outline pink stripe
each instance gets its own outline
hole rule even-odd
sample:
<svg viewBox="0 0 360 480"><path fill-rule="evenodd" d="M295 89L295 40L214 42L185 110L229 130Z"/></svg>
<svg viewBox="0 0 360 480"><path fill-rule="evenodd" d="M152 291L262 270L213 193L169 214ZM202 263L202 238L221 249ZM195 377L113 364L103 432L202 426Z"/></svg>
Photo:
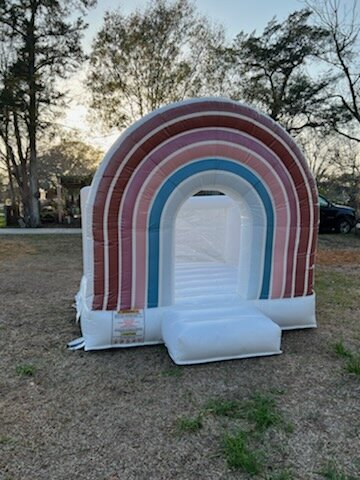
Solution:
<svg viewBox="0 0 360 480"><path fill-rule="evenodd" d="M280 235L276 228L274 255L274 265L278 266L273 272L272 276L273 282L272 297L278 298L281 294L283 283L284 261L284 254L286 241L285 237ZM192 160L200 158L207 158L209 155L209 149L205 146L203 147L192 147L192 150L178 155L172 159L172 164L165 167L169 175L177 168L184 165ZM146 197L142 196L140 204L141 215L138 215L137 230L145 229L148 215L144 213L150 208L149 193L151 198L163 182L154 176L147 186L147 193ZM144 302L146 284L137 280L144 278L141 272L144 272L144 266L137 263L136 274L136 283L139 290L139 295L137 290L135 294L136 302ZM285 199L283 195L278 181L278 190L272 192L276 211L280 205L284 205ZM278 218L280 224L287 226L286 209L279 210ZM242 152L235 152L232 150L230 159L242 162ZM136 256L138 253L138 248L141 249L145 248L146 243L144 244L137 243L137 247ZM256 168L256 172L261 174L262 167ZM227 155L223 153L222 158L227 158Z"/></svg>
<svg viewBox="0 0 360 480"><path fill-rule="evenodd" d="M140 202L136 227L137 240L136 245L136 282L137 288L135 294L136 306L141 305L145 297L145 271L146 259L143 254L146 248L146 235L140 232L146 231L146 225L149 206L156 191L175 169L195 159L213 156L234 159L244 164L250 164L262 177L272 192L277 214L277 224L280 228L276 235L274 253L274 262L276 266L273 277L272 297L277 298L281 295L284 267L286 234L289 222L287 218L286 199L282 191L280 182L268 168L266 163L249 154L228 145L213 145L205 144L200 147L192 145L195 140L192 136L202 136L198 133L186 135L182 140L185 146L191 144L191 149L177 155L162 167L160 175L155 174L152 167L152 176L148 174L147 162L152 162L154 155L157 164L179 148L176 141L168 143L167 148L163 148L161 154L159 150L144 161L145 168L144 172L140 169L135 176L128 191L124 204L124 211L133 212L134 202L138 196L139 189L143 186L146 180L147 185ZM296 221L296 205L294 208L294 192L292 191L291 211L292 215L292 222ZM232 134L232 140L240 145L242 135ZM201 134L206 135L204 141L209 142L209 132ZM283 176L282 172L278 171L279 177ZM251 140L252 149L255 143ZM273 157L268 163L273 163ZM290 186L287 178L285 182Z"/></svg>
<svg viewBox="0 0 360 480"><path fill-rule="evenodd" d="M286 169L282 162L268 150L254 140L235 131L231 131L218 128L213 130L207 130L193 131L176 137L160 147L143 159L140 169L144 168L144 174L136 173L131 179L127 189L128 196L132 197L129 204L125 199L123 211L120 214L120 218L127 215L123 224L122 237L125 235L132 223L132 213L138 193L145 180L152 174L154 166L158 164L161 159L175 151L185 147L198 141L206 141L211 137L218 141L231 141L247 148L251 151L254 151L267 161L279 174L286 190L290 192L294 192L294 188L292 187L286 174ZM131 292L129 289L129 274L131 277L132 265L132 249L122 249L122 264L123 268L122 272L126 271L127 282L126 287L122 281L121 290L121 308L127 308L131 302ZM293 280L293 266L295 259L295 247L296 231L293 227L290 232L287 260L286 290L285 295L290 297ZM243 153L242 162L253 167L252 162L252 155ZM293 226L297 226L297 216L296 205L291 203L291 210L294 219L292 223ZM214 145L212 151L208 154L215 156L220 153L224 147L221 145ZM167 175L163 171L157 174L162 174L162 179L166 181ZM284 258L284 248L278 254L279 258ZM273 274L276 274L280 264L275 262L276 268ZM281 208L286 208L284 202Z"/></svg>
<svg viewBox="0 0 360 480"><path fill-rule="evenodd" d="M97 190L99 194L96 198L94 204L94 218L101 218L108 192L109 181L117 171L121 162L133 146L140 142L135 152L127 162L120 183L115 189L121 195L116 195L111 199L109 217L109 238L115 249L109 253L110 262L109 267L109 281L111 297L107 307L112 310L114 294L117 287L118 266L116 245L119 240L112 221L118 218L117 211L122 193L120 188L128 182L135 167L141 162L143 157L169 137L170 133L174 135L189 128L188 124L196 124L197 128L203 124L208 126L210 117L202 116L202 112L217 111L218 116L216 121L240 130L245 130L256 138L260 139L278 154L281 160L278 164L284 162L288 167L290 155L274 136L275 133L283 140L294 153L300 163L299 167L295 165L292 174L297 184L304 178L309 179L310 184L314 184L305 161L295 144L283 129L270 119L247 107L226 101L204 101L185 103L162 111L139 124L124 140L108 163L103 179L99 182ZM96 298L102 296L104 270L102 252L102 236L94 245L94 259L98 274L96 274L94 290ZM299 190L299 194L307 199L307 204L301 213L302 223L308 221L309 208L314 208L306 192ZM155 134L147 140L142 141L145 136L167 122L179 118L177 123ZM304 267L299 264L296 277L299 288L304 280ZM301 233L299 249L309 244L309 238ZM244 115L248 119L228 118L222 115L226 112L237 115ZM198 115L191 120L185 121L178 117L193 113ZM292 278L292 270L289 263L287 273L290 285ZM94 301L94 308L99 308L99 301ZM252 120L259 122L259 126L252 124ZM264 131L263 126L269 128L270 132ZM126 270L131 276L131 270ZM131 293L127 290L127 296Z"/></svg>

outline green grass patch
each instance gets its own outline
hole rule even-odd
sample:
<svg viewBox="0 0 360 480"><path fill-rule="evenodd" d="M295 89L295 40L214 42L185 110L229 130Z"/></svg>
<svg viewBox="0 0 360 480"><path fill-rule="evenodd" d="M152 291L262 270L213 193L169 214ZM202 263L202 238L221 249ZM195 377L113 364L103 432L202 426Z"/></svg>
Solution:
<svg viewBox="0 0 360 480"><path fill-rule="evenodd" d="M264 467L261 459L259 453L251 450L246 443L247 434L244 432L239 432L235 435L226 435L224 439L224 451L227 463L230 468L237 469L241 469L251 475L256 475L262 472Z"/></svg>
<svg viewBox="0 0 360 480"><path fill-rule="evenodd" d="M161 374L162 376L169 377L173 377L180 378L183 374L183 369L179 367L172 367L168 369L163 371Z"/></svg>
<svg viewBox="0 0 360 480"><path fill-rule="evenodd" d="M16 440L14 438L6 436L1 436L0 439L0 445L12 445L16 444Z"/></svg>
<svg viewBox="0 0 360 480"><path fill-rule="evenodd" d="M236 417L239 412L239 405L236 401L216 399L211 399L213 400L209 400L205 406L205 411L213 414L217 416Z"/></svg>
<svg viewBox="0 0 360 480"><path fill-rule="evenodd" d="M275 401L272 395L255 394L251 399L241 403L233 400L217 399L208 400L204 408L205 412L211 413L216 416L222 416L226 417L244 419L253 424L255 429L260 433L269 428L275 426L280 426L286 431L290 433L294 430L290 423L286 423L281 413L278 409Z"/></svg>
<svg viewBox="0 0 360 480"><path fill-rule="evenodd" d="M256 429L263 431L273 426L279 425L283 425L284 421L280 412L278 412L275 401L272 397L259 394L255 394L253 398L244 404L242 411L246 419L255 424Z"/></svg>
<svg viewBox="0 0 360 480"><path fill-rule="evenodd" d="M343 341L338 341L334 346L335 353L340 357L345 358L346 360L346 365L345 367L348 373L357 374L355 375L360 375L360 354L356 354L346 349L343 343Z"/></svg>
<svg viewBox="0 0 360 480"><path fill-rule="evenodd" d="M17 366L16 367L16 373L20 376L34 376L36 372L36 368L34 365L28 364L22 364Z"/></svg>
<svg viewBox="0 0 360 480"><path fill-rule="evenodd" d="M358 354L359 355L352 354L350 358L348 360L346 364L346 370L350 373L357 374L355 375L360 375L360 355Z"/></svg>
<svg viewBox="0 0 360 480"><path fill-rule="evenodd" d="M207 402L203 408L203 415L210 414L217 417L228 417L228 422L232 421L233 425L232 430L235 426L239 429L237 434L226 433L224 437L224 445L223 450L226 461L229 467L235 469L240 469L250 475L255 475L262 474L261 478L268 480L293 480L291 472L287 470L276 471L267 474L265 471L266 460L264 452L259 451L264 441L265 431L271 428L280 428L287 432L293 432L293 426L288 423L277 406L274 396L275 392L263 394L257 393L247 400L240 401L223 399L212 399ZM276 393L282 395L286 392L282 391Z"/></svg>
<svg viewBox="0 0 360 480"><path fill-rule="evenodd" d="M330 480L357 480L353 477L347 476L344 471L333 462L329 462L319 473L324 478Z"/></svg>
<svg viewBox="0 0 360 480"><path fill-rule="evenodd" d="M184 417L177 420L177 427L179 431L183 433L188 432L194 433L195 432L201 429L203 425L201 419L198 415L198 417L192 418L188 418Z"/></svg>
<svg viewBox="0 0 360 480"><path fill-rule="evenodd" d="M334 344L334 349L336 354L341 357L345 357L350 358L352 357L352 353L346 349L342 340Z"/></svg>

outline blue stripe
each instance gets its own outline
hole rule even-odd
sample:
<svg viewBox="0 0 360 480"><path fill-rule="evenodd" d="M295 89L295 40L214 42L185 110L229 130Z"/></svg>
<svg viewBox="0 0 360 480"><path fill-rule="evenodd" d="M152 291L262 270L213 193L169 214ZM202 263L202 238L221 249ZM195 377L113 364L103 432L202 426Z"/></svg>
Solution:
<svg viewBox="0 0 360 480"><path fill-rule="evenodd" d="M260 298L265 299L269 298L270 280L273 250L274 216L273 206L270 197L260 179L244 166L227 160L213 159L199 161L183 167L171 176L160 189L156 197L151 210L149 223L148 242L149 247L148 252L149 257L148 274L148 308L158 307L159 281L159 260L160 226L161 216L166 203L172 192L186 179L198 173L213 170L220 170L232 173L247 181L256 191L261 199L265 209L267 220L267 226L265 248L265 256L263 276Z"/></svg>

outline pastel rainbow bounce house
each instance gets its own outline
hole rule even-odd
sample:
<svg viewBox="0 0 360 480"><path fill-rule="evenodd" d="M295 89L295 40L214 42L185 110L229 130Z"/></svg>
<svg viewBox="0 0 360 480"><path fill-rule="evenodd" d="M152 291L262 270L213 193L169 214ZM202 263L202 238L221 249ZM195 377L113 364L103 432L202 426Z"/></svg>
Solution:
<svg viewBox="0 0 360 480"><path fill-rule="evenodd" d="M79 293L76 297L77 315L81 322L82 338L69 343L70 348L91 350L165 343L171 357L178 365L281 353L281 330L315 327L315 296L313 292L313 275L318 223L318 201L316 185L302 154L287 132L271 119L247 106L221 98L199 98L168 105L146 116L125 131L106 155L90 186L82 190L84 272Z"/></svg>

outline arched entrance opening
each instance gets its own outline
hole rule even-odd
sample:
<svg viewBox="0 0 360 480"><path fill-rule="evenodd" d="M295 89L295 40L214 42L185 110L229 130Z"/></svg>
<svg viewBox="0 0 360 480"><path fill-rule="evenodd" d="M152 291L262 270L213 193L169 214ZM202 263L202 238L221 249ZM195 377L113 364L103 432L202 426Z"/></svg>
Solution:
<svg viewBox="0 0 360 480"><path fill-rule="evenodd" d="M183 283L184 288L176 294L176 272L176 223L179 214L185 217L191 210L197 218L199 236L184 232L190 242L191 238L202 244L198 260L208 258L203 277L206 278L206 270L210 270L211 264L217 262L225 277L231 276L233 280L232 291L224 294L222 303L243 300L249 300L269 297L271 288L272 250L274 239L274 208L267 190L255 174L245 167L237 165L230 161L217 159L201 159L177 171L159 191L153 205L149 225L148 308L161 307L173 305L177 303L192 303L191 289L186 286L191 281L185 268ZM218 190L226 195L214 197L192 197L198 190ZM203 304L212 303L216 300L211 293L211 288L209 294L203 293L202 298L197 300ZM211 209L215 214L210 225L206 225L206 219L211 220ZM210 245L213 232L217 232L214 245ZM207 286L198 284L199 293ZM207 241L201 241L201 234L207 236ZM197 173L188 176L190 169ZM231 299L235 292L237 298ZM220 224L216 224L216 215ZM213 169L214 164L219 168ZM210 256L214 256L212 263Z"/></svg>
<svg viewBox="0 0 360 480"><path fill-rule="evenodd" d="M239 203L230 196L218 193L213 195L208 191L201 191L198 195L188 198L178 211L175 222L174 285L174 305L197 304L200 299L208 304L212 302L218 303L221 299L234 297L238 290L237 285L240 274L239 269L240 235L241 229L245 227L246 216L241 210Z"/></svg>

